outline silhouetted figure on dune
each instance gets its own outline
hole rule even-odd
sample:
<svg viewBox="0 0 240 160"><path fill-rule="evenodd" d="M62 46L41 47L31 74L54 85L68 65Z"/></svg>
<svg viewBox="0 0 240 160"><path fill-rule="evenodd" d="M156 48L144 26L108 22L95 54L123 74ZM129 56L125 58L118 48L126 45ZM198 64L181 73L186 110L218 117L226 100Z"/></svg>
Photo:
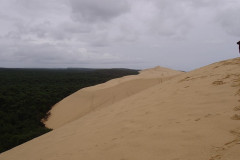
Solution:
<svg viewBox="0 0 240 160"><path fill-rule="evenodd" d="M239 45L239 54L240 52L240 41L236 43Z"/></svg>

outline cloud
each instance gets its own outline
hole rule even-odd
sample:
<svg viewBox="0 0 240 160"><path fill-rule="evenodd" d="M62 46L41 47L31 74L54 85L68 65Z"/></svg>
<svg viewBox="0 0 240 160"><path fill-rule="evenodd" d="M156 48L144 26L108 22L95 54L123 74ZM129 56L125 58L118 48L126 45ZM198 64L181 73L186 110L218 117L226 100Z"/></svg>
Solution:
<svg viewBox="0 0 240 160"><path fill-rule="evenodd" d="M127 1L123 0L119 1L111 0L100 0L102 1L96 0L70 0L70 2L72 9L72 14L73 18L80 21L95 22L104 21L102 22L108 21L117 17L129 11L130 7Z"/></svg>
<svg viewBox="0 0 240 160"><path fill-rule="evenodd" d="M216 21L221 24L222 28L229 34L236 37L240 37L240 18L236 17L239 15L240 15L240 2L236 2L226 6L220 10L218 15L216 17ZM238 3L238 5L235 4Z"/></svg>
<svg viewBox="0 0 240 160"><path fill-rule="evenodd" d="M0 39L0 42L6 42L0 44L0 62L7 62L5 61L14 62L22 62L26 63L31 62L45 64L80 64L97 63L101 64L108 63L116 63L121 59L117 55L106 53L99 53L95 51L90 51L85 48L81 48L81 47L64 44L65 45L46 43L34 43L34 41L15 41L13 44L13 40L9 39L8 41L5 39Z"/></svg>
<svg viewBox="0 0 240 160"><path fill-rule="evenodd" d="M1 65L18 67L20 63L24 66L48 66L75 65L86 64L90 66L115 66L120 67L130 66L136 68L154 67L154 65L181 66L177 69L193 68L202 64L213 62L215 57L219 60L229 57L230 58L234 57L235 51L232 45L240 35L240 24L239 19L235 17L239 15L240 7L240 2L237 0L204 0L200 1L192 0L123 0L119 1L111 0L51 0L43 2L39 0L1 0L0 5L0 57ZM223 52L232 53L225 56Z"/></svg>

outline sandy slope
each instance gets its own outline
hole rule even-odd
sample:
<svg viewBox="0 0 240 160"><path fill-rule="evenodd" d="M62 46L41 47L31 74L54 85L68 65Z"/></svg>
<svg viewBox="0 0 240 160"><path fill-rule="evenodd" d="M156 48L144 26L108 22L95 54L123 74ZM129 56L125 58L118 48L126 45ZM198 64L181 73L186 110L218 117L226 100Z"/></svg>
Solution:
<svg viewBox="0 0 240 160"><path fill-rule="evenodd" d="M75 120L83 116L96 109L108 106L108 105L112 105L122 100L146 89L170 79L182 73L182 72L169 69L161 67L157 67L141 71L139 75L130 76L126 76L122 78L115 79L99 85L82 89L71 95L67 97L54 106L50 112L51 114L50 118L45 123L47 127L55 129L65 124Z"/></svg>
<svg viewBox="0 0 240 160"><path fill-rule="evenodd" d="M187 73L183 73L176 76L163 82L147 86L141 89L137 90L132 94L124 97L111 104L106 105L97 109L86 112L82 115L75 116L76 120L67 118L70 123L62 122L51 132L17 147L0 155L0 160L17 160L21 159L28 160L77 160L81 159L86 160L190 160L239 160L240 153L240 60L239 58L213 64ZM116 85L109 85L98 86L100 90L119 86L129 82L122 91L125 93L130 86L134 88L139 84L131 81L118 79L119 83L113 81ZM149 70L142 74L150 74L153 70ZM140 84L144 84L143 80ZM97 91L96 87L93 91Z"/></svg>

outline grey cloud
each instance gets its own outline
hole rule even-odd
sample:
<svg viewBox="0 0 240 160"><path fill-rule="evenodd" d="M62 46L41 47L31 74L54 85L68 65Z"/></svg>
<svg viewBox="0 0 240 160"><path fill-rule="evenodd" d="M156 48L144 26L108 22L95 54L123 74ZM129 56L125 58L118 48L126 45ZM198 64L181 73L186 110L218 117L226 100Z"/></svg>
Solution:
<svg viewBox="0 0 240 160"><path fill-rule="evenodd" d="M72 9L73 16L76 20L80 20L80 21L84 20L90 22L103 21L107 21L119 16L120 15L129 11L130 7L127 1L123 0L119 1L111 0L100 0L102 1L96 0L70 0L70 2Z"/></svg>
<svg viewBox="0 0 240 160"><path fill-rule="evenodd" d="M240 2L239 5L236 5L229 8L225 9L218 14L216 18L216 21L221 24L221 25L226 32L231 35L236 37L240 37L240 18L238 17L240 14Z"/></svg>
<svg viewBox="0 0 240 160"><path fill-rule="evenodd" d="M190 69L212 61L234 56L235 51L232 47L232 40L235 46L236 37L240 35L239 31L240 25L239 19L234 17L239 16L240 4L239 0L203 0L199 1L195 0L125 0L118 1L114 0L51 0L47 1L33 0L2 0L0 3L0 64L9 64L17 66L21 63L26 66L53 66L72 65L77 66L81 64L86 64L90 67L104 65L111 67L123 67L130 66L134 68L154 67L151 65L163 65ZM232 53L226 56L223 52Z"/></svg>
<svg viewBox="0 0 240 160"><path fill-rule="evenodd" d="M153 18L148 18L152 21L149 21L149 25L150 33L155 33L160 36L163 37L178 37L183 35L186 36L186 35L190 30L194 21L194 16L196 16L195 12L192 8L188 1L180 1L174 0L170 1L168 0L164 0L156 1L158 0L153 0L152 3L153 7L156 7L150 10L156 9L152 16Z"/></svg>
<svg viewBox="0 0 240 160"><path fill-rule="evenodd" d="M89 64L93 63L98 64L103 64L108 63L106 64L114 63L122 61L117 55L110 54L105 52L99 52L91 50L87 50L86 48L82 48L76 45L68 44L64 43L60 45L59 44L43 43L36 42L32 40L18 41L14 39L8 39L4 38L0 38L0 63L4 63L8 62L15 63L23 63L23 66L28 67L27 65L32 63L37 65L42 64L54 65L58 64L76 64L80 65L83 64Z"/></svg>

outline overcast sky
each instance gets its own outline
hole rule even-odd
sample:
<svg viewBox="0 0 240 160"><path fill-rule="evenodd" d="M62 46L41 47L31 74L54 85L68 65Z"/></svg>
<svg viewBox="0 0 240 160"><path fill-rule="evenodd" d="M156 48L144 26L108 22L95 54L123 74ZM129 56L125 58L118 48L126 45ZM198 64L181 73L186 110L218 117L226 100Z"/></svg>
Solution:
<svg viewBox="0 0 240 160"><path fill-rule="evenodd" d="M0 67L55 67L83 67L120 68L118 67L143 69L153 67L158 65L178 70L192 70L205 65L222 60L232 58L239 56L236 42L240 40L240 0L0 0Z"/></svg>

